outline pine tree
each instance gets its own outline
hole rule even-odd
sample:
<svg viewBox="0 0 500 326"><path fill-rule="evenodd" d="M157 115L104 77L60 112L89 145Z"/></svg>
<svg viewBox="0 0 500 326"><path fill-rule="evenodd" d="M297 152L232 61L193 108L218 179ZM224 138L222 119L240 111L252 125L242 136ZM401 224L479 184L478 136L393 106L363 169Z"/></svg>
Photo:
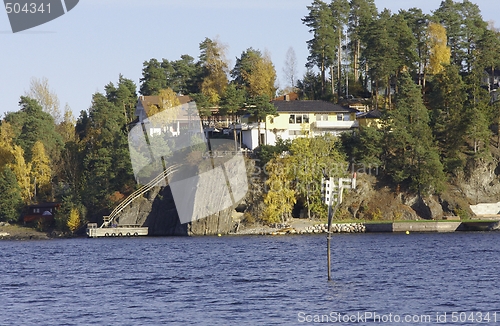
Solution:
<svg viewBox="0 0 500 326"><path fill-rule="evenodd" d="M399 78L399 92L396 98L396 108L390 112L390 125L391 132L387 133L385 143L387 156L387 172L396 183L408 183L411 189L422 195L441 190L445 177L442 164L439 159L438 149L435 145L429 123L429 114L423 103L422 95L418 87L413 81L408 72L404 72Z"/></svg>
<svg viewBox="0 0 500 326"><path fill-rule="evenodd" d="M328 4L320 0L314 0L310 6L306 6L309 12L307 16L302 19L302 22L309 28L309 32L313 34L313 38L307 42L309 51L306 67L311 68L315 66L319 69L321 78L321 95L326 95L326 71L335 61L335 56L337 37L335 30L335 24L331 9Z"/></svg>
<svg viewBox="0 0 500 326"><path fill-rule="evenodd" d="M463 166L463 162L461 152L464 142L465 136L464 131L467 127L467 117L464 110L464 106L466 99L466 90L465 85L459 73L459 69L454 65L447 65L442 72L434 76L432 84L432 90L429 94L429 104L432 109L432 114L431 125L435 139L437 140L441 155L446 171L451 172L459 167Z"/></svg>

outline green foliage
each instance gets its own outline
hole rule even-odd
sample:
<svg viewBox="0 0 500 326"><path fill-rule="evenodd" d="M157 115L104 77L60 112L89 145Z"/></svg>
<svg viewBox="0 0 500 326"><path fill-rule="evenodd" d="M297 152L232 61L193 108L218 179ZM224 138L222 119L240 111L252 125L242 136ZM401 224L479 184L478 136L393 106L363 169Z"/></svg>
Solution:
<svg viewBox="0 0 500 326"><path fill-rule="evenodd" d="M296 202L295 191L292 186L293 176L291 173L293 171L288 168L290 157L281 158L277 157L269 161L266 166L266 170L269 175L265 183L268 187L268 190L264 198L264 203L266 206L262 220L269 224L285 222L291 214L293 207Z"/></svg>
<svg viewBox="0 0 500 326"><path fill-rule="evenodd" d="M167 83L166 76L159 61L154 58L150 60L143 63L143 67L142 74L143 76L140 80L141 84L140 89L140 93L145 96L157 95L161 89L167 88Z"/></svg>
<svg viewBox="0 0 500 326"><path fill-rule="evenodd" d="M63 146L63 141L61 135L55 131L56 128L53 117L49 114L43 111L39 103L35 100L21 95L21 100L19 103L21 110L17 112L6 114L5 121L11 124L13 128L15 136L15 143L21 146L24 151L24 154L27 161L31 161L31 151L35 142L40 141L42 142L47 153L51 157L54 162L59 157L59 153Z"/></svg>
<svg viewBox="0 0 500 326"><path fill-rule="evenodd" d="M275 145L261 145L255 152L259 166L264 167L273 157L278 156L289 151L291 146L291 140L283 140L279 137Z"/></svg>
<svg viewBox="0 0 500 326"><path fill-rule="evenodd" d="M461 149L464 145L465 135L463 131L467 128L468 118L464 109L466 98L465 85L456 66L449 65L440 73L434 77L432 84L432 90L429 95L429 101L432 108L431 125L435 139L437 140L440 152L446 171L451 172L455 171L458 167L463 167L464 162L460 154Z"/></svg>
<svg viewBox="0 0 500 326"><path fill-rule="evenodd" d="M20 215L20 211L23 203L21 195L21 191L18 185L15 175L9 167L5 166L0 173L0 220L7 222L15 222L19 219Z"/></svg>
<svg viewBox="0 0 500 326"><path fill-rule="evenodd" d="M401 77L399 86L400 92L397 98L396 107L390 114L389 128L390 132L386 133L384 143L384 151L387 155L386 160L387 172L396 183L408 182L411 188L420 194L440 191L445 178L437 149L433 140L432 132L429 126L429 113L423 104L421 92L412 80L408 73L404 73Z"/></svg>

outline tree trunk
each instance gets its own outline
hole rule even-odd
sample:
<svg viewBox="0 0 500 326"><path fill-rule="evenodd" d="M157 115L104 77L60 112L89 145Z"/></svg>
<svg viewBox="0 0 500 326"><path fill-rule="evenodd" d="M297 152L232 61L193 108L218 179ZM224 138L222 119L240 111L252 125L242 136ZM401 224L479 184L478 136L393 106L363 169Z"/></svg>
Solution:
<svg viewBox="0 0 500 326"><path fill-rule="evenodd" d="M330 67L331 83L331 89L332 95L335 94L334 81L334 71L333 66Z"/></svg>
<svg viewBox="0 0 500 326"><path fill-rule="evenodd" d="M338 100L340 99L341 95L341 70L342 50L342 32L340 28L339 31L339 38L338 51L337 70L337 84L338 82L337 90L337 94Z"/></svg>

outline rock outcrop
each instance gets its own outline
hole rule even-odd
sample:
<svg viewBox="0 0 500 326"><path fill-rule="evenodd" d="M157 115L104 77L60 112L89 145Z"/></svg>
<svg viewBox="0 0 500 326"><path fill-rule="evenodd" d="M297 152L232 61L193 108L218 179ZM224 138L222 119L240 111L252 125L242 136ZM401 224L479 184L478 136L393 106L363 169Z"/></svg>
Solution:
<svg viewBox="0 0 500 326"><path fill-rule="evenodd" d="M181 224L170 188L170 187L155 187L143 197L139 198L133 202L122 212L117 220L119 225L130 224L137 224L149 227L149 234L155 236L169 236L178 235L182 236L195 235L207 235L226 234L232 231L233 226L232 213L235 207L231 207L219 212L189 223Z"/></svg>

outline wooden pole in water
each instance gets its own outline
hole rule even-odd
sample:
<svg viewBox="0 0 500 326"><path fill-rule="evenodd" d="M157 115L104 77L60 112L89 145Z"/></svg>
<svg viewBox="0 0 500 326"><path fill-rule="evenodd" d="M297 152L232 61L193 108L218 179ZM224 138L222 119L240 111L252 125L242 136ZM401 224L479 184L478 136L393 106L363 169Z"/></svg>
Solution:
<svg viewBox="0 0 500 326"><path fill-rule="evenodd" d="M331 254L330 256L331 250L331 222L332 216L331 204L329 204L328 207L328 216L327 245L327 259L328 277L328 281L332 280L331 279Z"/></svg>

